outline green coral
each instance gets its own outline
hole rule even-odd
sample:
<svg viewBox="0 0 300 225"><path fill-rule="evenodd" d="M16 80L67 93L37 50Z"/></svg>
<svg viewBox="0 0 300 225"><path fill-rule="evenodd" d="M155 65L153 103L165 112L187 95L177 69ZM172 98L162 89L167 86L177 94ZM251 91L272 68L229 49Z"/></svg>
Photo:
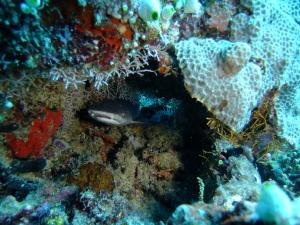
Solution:
<svg viewBox="0 0 300 225"><path fill-rule="evenodd" d="M59 216L52 217L47 219L49 220L46 221L46 225L62 225L66 224L63 222L65 222L63 217L58 215Z"/></svg>

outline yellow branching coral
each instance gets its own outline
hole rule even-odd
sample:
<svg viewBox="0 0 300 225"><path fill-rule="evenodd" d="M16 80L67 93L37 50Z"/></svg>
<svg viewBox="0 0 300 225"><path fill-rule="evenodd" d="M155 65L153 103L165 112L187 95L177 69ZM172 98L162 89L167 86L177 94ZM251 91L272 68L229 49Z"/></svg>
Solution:
<svg viewBox="0 0 300 225"><path fill-rule="evenodd" d="M207 117L207 125L218 134L221 138L226 140L232 144L236 147L239 147L245 144L250 145L252 148L256 157L260 159L268 153L273 152L277 152L284 143L276 136L276 127L270 123L269 117L273 107L273 99L277 92L274 90L267 96L262 104L257 110L253 111L250 124L245 130L239 133L235 132L216 118Z"/></svg>
<svg viewBox="0 0 300 225"><path fill-rule="evenodd" d="M209 117L210 118L205 118L208 120L207 125L213 130L222 138L228 141L234 145L235 146L239 146L240 141L240 137L239 133L234 132L234 131L224 124L219 120L215 118Z"/></svg>

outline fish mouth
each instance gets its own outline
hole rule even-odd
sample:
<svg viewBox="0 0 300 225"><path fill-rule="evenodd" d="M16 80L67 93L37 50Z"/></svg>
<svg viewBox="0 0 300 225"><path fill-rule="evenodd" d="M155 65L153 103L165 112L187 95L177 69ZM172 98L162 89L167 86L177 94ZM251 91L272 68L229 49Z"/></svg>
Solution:
<svg viewBox="0 0 300 225"><path fill-rule="evenodd" d="M89 115L94 118L99 117L108 118L106 119L110 119L113 117L110 115L111 114L106 112L94 110L88 110Z"/></svg>
<svg viewBox="0 0 300 225"><path fill-rule="evenodd" d="M94 119L99 122L109 125L121 125L120 122L115 119L114 120L114 115L111 113L106 112L102 111L92 110L88 110L89 115Z"/></svg>
<svg viewBox="0 0 300 225"><path fill-rule="evenodd" d="M101 118L112 119L112 114L107 112L94 110L88 110L89 115L93 118L97 118L99 117Z"/></svg>

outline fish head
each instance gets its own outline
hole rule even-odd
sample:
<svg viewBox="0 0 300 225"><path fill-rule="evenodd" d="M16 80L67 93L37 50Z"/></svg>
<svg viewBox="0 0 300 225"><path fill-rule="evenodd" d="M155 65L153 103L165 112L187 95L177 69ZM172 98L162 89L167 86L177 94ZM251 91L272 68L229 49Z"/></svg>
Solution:
<svg viewBox="0 0 300 225"><path fill-rule="evenodd" d="M114 125L121 126L138 123L142 123L134 120L134 118L138 115L138 111L135 105L128 101L122 100L105 100L99 104L92 106L88 109L88 114L95 120L99 122L103 123L107 125Z"/></svg>
<svg viewBox="0 0 300 225"><path fill-rule="evenodd" d="M89 111L88 109L88 114L95 120L99 122L103 123L107 125L120 125L118 126L126 125L128 124L130 120L126 119L125 115L124 113L120 114L116 114L111 112L97 110L95 109L90 109Z"/></svg>

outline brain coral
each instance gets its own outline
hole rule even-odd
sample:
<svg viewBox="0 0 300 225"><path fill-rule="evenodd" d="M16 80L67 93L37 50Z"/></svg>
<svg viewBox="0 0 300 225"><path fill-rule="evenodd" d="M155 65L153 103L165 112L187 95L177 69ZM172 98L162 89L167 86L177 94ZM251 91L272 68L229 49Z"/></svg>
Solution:
<svg viewBox="0 0 300 225"><path fill-rule="evenodd" d="M191 39L179 42L175 45L176 55L179 61L179 65L184 76L184 83L191 96L206 105L209 110L214 113L217 118L236 131L241 131L244 126L249 121L252 109L257 106L262 98L263 94L261 90L263 77L260 67L249 61L251 54L251 49L248 44L241 42L237 42L221 41L217 42L212 39L191 38Z"/></svg>

